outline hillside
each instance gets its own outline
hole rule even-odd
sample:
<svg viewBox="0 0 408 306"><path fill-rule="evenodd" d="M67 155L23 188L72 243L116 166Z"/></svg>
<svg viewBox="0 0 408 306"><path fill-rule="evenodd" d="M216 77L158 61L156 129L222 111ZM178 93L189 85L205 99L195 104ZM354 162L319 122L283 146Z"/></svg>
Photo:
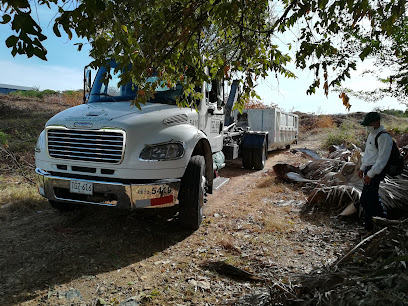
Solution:
<svg viewBox="0 0 408 306"><path fill-rule="evenodd" d="M407 304L407 231L406 222L393 226L383 227L381 232L359 247L347 257L344 256L365 238L357 231L363 221L356 215L340 219L333 206L307 206L307 199L313 189L308 184L290 183L278 179L272 167L279 163L301 166L310 162L310 157L291 150L269 152L265 169L261 171L242 170L240 160L230 163L219 175L230 178L229 182L209 196L205 208L205 219L199 231L191 232L180 229L177 218L177 208L155 209L128 213L101 207L90 207L63 214L53 209L38 195L34 183L34 167L33 150L37 136L49 117L68 106L62 102L12 98L0 95L0 130L8 142L0 151L0 272L0 305L221 305L328 304L340 306L342 299L352 305L361 302L367 304ZM325 157L328 153L325 147L342 139L360 145L365 133L357 124L365 114L356 113L347 115L323 116L300 114L300 142L291 148L313 148ZM408 119L386 116L384 121L389 129L400 129L395 135L401 145L405 143L405 133L400 134L408 125ZM376 269L384 273L386 267L390 272L385 275L373 275Z"/></svg>

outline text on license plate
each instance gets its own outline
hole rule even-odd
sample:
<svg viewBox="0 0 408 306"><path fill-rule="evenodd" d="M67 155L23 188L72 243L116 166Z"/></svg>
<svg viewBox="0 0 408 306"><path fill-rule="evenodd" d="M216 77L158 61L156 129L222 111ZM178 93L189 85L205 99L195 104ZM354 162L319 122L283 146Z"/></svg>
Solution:
<svg viewBox="0 0 408 306"><path fill-rule="evenodd" d="M77 181L73 180L71 181L70 182L70 192L73 193L91 195L93 195L93 183L91 182Z"/></svg>
<svg viewBox="0 0 408 306"><path fill-rule="evenodd" d="M171 187L164 185L160 186L160 185L156 186L142 187L137 188L137 194L142 195L144 195L154 197L161 197L169 195L173 192L172 191Z"/></svg>

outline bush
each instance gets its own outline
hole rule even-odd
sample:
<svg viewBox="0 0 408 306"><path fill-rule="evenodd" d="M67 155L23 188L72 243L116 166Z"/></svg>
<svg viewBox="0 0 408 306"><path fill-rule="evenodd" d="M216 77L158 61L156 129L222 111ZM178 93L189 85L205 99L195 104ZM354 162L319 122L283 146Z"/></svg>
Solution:
<svg viewBox="0 0 408 306"><path fill-rule="evenodd" d="M58 94L58 92L53 90L48 89L41 91L38 89L32 89L34 90L21 91L17 90L17 91L10 92L9 95L18 97L33 98L43 99L45 96Z"/></svg>
<svg viewBox="0 0 408 306"><path fill-rule="evenodd" d="M83 103L83 94L82 90L73 91L71 90L69 91L65 91L62 93L65 103L69 105L70 106L74 106L79 105Z"/></svg>
<svg viewBox="0 0 408 306"><path fill-rule="evenodd" d="M354 124L348 122L344 122L337 128L333 128L327 136L322 147L326 149L332 145L339 145L347 143L351 143L356 145L357 147L364 148L365 142L367 135L365 129L358 127Z"/></svg>
<svg viewBox="0 0 408 306"><path fill-rule="evenodd" d="M318 128L330 128L335 127L335 124L332 117L329 115L318 115L316 119L315 117L315 127Z"/></svg>
<svg viewBox="0 0 408 306"><path fill-rule="evenodd" d="M403 111L401 110L391 109L387 109L375 108L374 111L376 111L380 113L394 116L399 117L408 117L408 110Z"/></svg>
<svg viewBox="0 0 408 306"><path fill-rule="evenodd" d="M408 125L404 125L398 124L400 125L387 125L387 130L391 132L395 135L400 135L406 133L408 133Z"/></svg>
<svg viewBox="0 0 408 306"><path fill-rule="evenodd" d="M34 98L43 100L47 103L57 104L62 105L74 106L79 105L83 103L83 94L82 90L69 90L61 92L48 89L41 91L37 89L25 91L15 91L8 94L10 95L23 98Z"/></svg>

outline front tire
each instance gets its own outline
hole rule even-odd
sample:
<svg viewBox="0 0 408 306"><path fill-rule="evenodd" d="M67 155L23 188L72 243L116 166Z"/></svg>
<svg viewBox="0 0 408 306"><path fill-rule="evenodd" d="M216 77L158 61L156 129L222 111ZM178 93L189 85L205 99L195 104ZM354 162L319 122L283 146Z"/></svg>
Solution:
<svg viewBox="0 0 408 306"><path fill-rule="evenodd" d="M203 208L205 193L205 188L206 180L204 175L205 171L205 161L203 156L193 156L190 160L184 175L181 181L179 202L180 206L179 217L181 226L182 226L188 229L197 230L201 225L203 218Z"/></svg>

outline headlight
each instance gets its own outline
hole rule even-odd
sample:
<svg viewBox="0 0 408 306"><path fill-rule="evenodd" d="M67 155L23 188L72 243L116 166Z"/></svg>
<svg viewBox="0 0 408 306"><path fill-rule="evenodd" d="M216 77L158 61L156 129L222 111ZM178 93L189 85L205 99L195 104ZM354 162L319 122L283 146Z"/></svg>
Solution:
<svg viewBox="0 0 408 306"><path fill-rule="evenodd" d="M41 152L41 148L43 147L45 131L42 131L37 140L35 148L35 152L39 153Z"/></svg>
<svg viewBox="0 0 408 306"><path fill-rule="evenodd" d="M167 143L147 146L143 149L140 155L140 160L148 161L151 160L157 161L164 160L171 160L181 158L184 154L184 148L183 143L171 142L172 143Z"/></svg>

